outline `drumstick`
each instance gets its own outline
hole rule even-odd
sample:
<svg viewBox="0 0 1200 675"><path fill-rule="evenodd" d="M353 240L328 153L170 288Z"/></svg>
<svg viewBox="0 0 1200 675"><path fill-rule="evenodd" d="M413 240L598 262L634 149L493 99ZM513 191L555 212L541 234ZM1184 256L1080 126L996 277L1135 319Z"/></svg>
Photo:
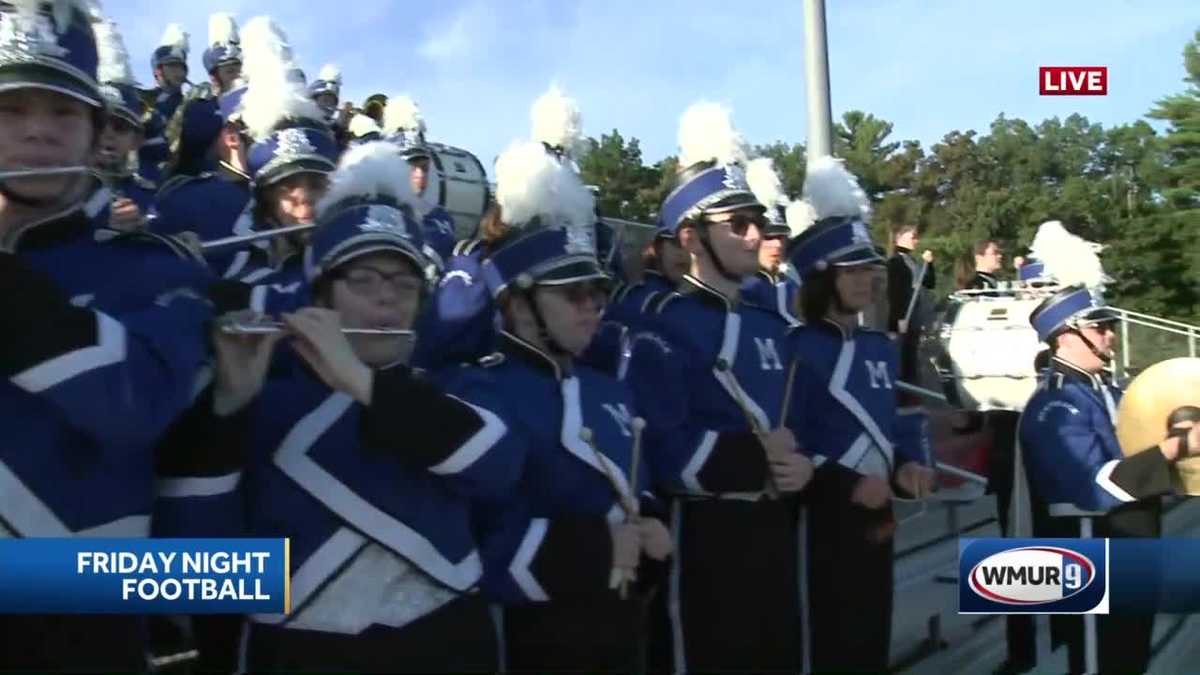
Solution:
<svg viewBox="0 0 1200 675"><path fill-rule="evenodd" d="M642 434L646 423L642 417L633 417L632 424L633 441L630 474L630 489L634 493L633 506L640 516L640 509L637 499L639 474L642 448ZM627 575L620 583L619 595L622 600L627 599L630 579Z"/></svg>
<svg viewBox="0 0 1200 675"><path fill-rule="evenodd" d="M733 380L733 386L729 387L735 402L744 414L752 431L759 439L766 451L765 442L769 433L762 426L760 422L750 409L748 404L744 399L742 390L734 378L727 361L719 359L716 365L717 369L728 373ZM775 484L774 477L768 468L768 476L765 490L769 498L777 498L780 493Z"/></svg>
<svg viewBox="0 0 1200 675"><path fill-rule="evenodd" d="M584 426L580 431L580 439L584 441L596 456L598 464L608 480L614 492L617 496L626 515L626 522L637 517L637 503L624 491L620 487L619 483L604 460L604 457L594 442L594 434L590 428ZM627 570L621 570L614 567L610 580L610 585L626 586L634 572Z"/></svg>
<svg viewBox="0 0 1200 675"><path fill-rule="evenodd" d="M908 333L908 325L918 297L922 284L927 272L929 264L928 262L923 262L920 272L914 283L911 296L904 317L904 333Z"/></svg>

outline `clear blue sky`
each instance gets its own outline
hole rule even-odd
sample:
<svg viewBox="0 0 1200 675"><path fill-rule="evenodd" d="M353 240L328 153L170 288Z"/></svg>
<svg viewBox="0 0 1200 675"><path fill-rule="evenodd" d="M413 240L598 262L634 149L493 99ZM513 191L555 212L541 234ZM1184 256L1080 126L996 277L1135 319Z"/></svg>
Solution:
<svg viewBox="0 0 1200 675"><path fill-rule="evenodd" d="M138 76L150 83L149 56L168 21L182 22L192 35L192 80L202 79L200 55L207 37L207 15L217 11L233 11L241 24L256 15L272 15L288 33L298 58L311 78L327 61L339 64L344 72L344 95L360 102L370 93L409 94L419 102L429 125L431 139L472 150L487 165L512 139L529 135L529 105L554 81L581 103L585 133L597 136L614 128L640 139L647 163L675 152L677 118L691 102L706 97L731 105L735 123L752 143L805 140L802 0L701 0L385 0L305 1L105 0L104 9L122 27ZM1007 2L960 0L826 0L834 116L858 108L894 123L893 140L917 139L927 148L950 130L985 129L999 113L1032 121L1078 113L1107 126L1138 120L1161 96L1183 90L1182 48L1200 26L1200 0L1014 0ZM1108 97L1039 97L1036 68L1042 65L1106 65L1110 68Z"/></svg>

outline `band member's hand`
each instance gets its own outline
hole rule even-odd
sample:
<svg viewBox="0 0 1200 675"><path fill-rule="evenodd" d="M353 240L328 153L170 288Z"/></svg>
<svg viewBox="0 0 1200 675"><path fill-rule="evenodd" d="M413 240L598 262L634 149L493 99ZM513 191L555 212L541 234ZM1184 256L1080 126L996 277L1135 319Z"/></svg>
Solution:
<svg viewBox="0 0 1200 675"><path fill-rule="evenodd" d="M932 492L934 480L934 472L929 468L918 462L909 461L900 466L896 474L896 481L904 490L918 499L926 497Z"/></svg>
<svg viewBox="0 0 1200 675"><path fill-rule="evenodd" d="M922 254L922 258L925 263L929 264L933 263L934 259L934 253L930 250L926 249Z"/></svg>
<svg viewBox="0 0 1200 675"><path fill-rule="evenodd" d="M641 551L648 557L657 561L665 560L673 551L673 543L669 532L662 522L654 518L642 518L635 523L639 534Z"/></svg>
<svg viewBox="0 0 1200 675"><path fill-rule="evenodd" d="M190 231L183 231L174 235L176 240L182 243L198 257L203 257L203 243L200 237L197 233Z"/></svg>
<svg viewBox="0 0 1200 675"><path fill-rule="evenodd" d="M109 225L112 229L124 232L133 232L143 228L145 224L145 219L136 203L126 197L120 197L113 201L110 212Z"/></svg>
<svg viewBox="0 0 1200 675"><path fill-rule="evenodd" d="M899 319L897 323L897 335L903 335L907 334L908 324L908 320L903 319Z"/></svg>
<svg viewBox="0 0 1200 675"><path fill-rule="evenodd" d="M637 524L623 522L609 526L612 537L613 561L613 569L622 573L631 573L637 568L641 551L641 533Z"/></svg>
<svg viewBox="0 0 1200 675"><path fill-rule="evenodd" d="M772 431L761 439L769 461L774 461L774 458L795 454L798 444L793 433L785 427L781 427Z"/></svg>
<svg viewBox="0 0 1200 675"><path fill-rule="evenodd" d="M856 484L851 496L851 501L868 509L879 509L885 506L893 495L891 488L887 481L873 476L863 476Z"/></svg>
<svg viewBox="0 0 1200 675"><path fill-rule="evenodd" d="M1188 433L1183 436L1174 436L1166 439L1159 444L1160 450L1166 459L1172 462L1185 459L1192 456L1200 455L1200 424L1188 421L1174 425L1174 429L1189 429Z"/></svg>
<svg viewBox="0 0 1200 675"><path fill-rule="evenodd" d="M308 307L291 314L283 314L281 318L295 338L293 347L329 387L347 393L364 405L370 405L373 380L372 371L357 356L342 330L340 317L336 311L322 308Z"/></svg>
<svg viewBox="0 0 1200 675"><path fill-rule="evenodd" d="M284 336L283 332L243 335L225 333L219 326L213 330L212 339L216 355L216 363L214 377L214 412L221 417L229 416L241 409L255 398L262 389L275 344Z"/></svg>
<svg viewBox="0 0 1200 675"><path fill-rule="evenodd" d="M793 452L769 458L769 467L773 477L774 485L781 493L797 492L804 488L812 478L815 469L808 457L798 452Z"/></svg>
<svg viewBox="0 0 1200 675"><path fill-rule="evenodd" d="M1014 257L1012 262L1014 270L1019 270L1025 263L1025 258L1021 256Z"/></svg>

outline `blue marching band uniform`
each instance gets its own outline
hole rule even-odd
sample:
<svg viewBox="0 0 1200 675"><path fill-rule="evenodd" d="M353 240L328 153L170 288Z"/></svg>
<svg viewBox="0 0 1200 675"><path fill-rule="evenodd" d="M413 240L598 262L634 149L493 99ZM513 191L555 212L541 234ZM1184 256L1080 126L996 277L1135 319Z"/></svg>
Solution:
<svg viewBox="0 0 1200 675"><path fill-rule="evenodd" d="M636 284L626 282L619 233L601 219L562 143L519 142L497 161L496 197L474 237L457 241L454 219L410 187L411 167L432 158L422 136L359 143L341 153L332 114L312 100L338 91L341 81L300 85L286 45L265 45L289 80L274 111L256 111L255 82L224 82L217 76L249 54L232 28L211 39L203 61L212 81L187 96L164 80L146 97L128 77L103 78L90 9L76 0L41 5L35 24L8 5L0 6L3 92L55 96L87 108L100 135L106 114L146 134L137 163L93 176L85 153L65 163L81 171L31 179L0 177L0 195L34 215L14 224L0 210L0 274L3 311L21 326L0 336L3 412L12 441L0 449L0 532L7 537L163 536L291 538L292 614L190 619L203 669L496 672L779 671L887 669L892 607L892 498L922 497L912 478L932 462L924 414L897 405L898 348L885 334L805 311L839 301L828 279L881 265L861 214L822 213L808 229L789 228L779 203L763 204L746 182L742 158L692 156L660 210L653 248L692 256L688 275L655 262ZM1112 423L1121 393L1105 376L1056 357L1021 419L1019 437L1038 536L1077 536L1079 517L1095 518L1095 536L1157 536L1170 477L1161 452L1122 457ZM0 619L0 669L147 669L146 624L140 617L24 616ZM296 316L363 315L416 337L387 359L368 358L370 342L346 340L366 389L332 379L297 335ZM278 320L294 338L276 345L252 392L230 409L229 320ZM1043 340L1113 317L1087 289L1069 288L1038 308L1031 319ZM1151 621L1110 617L1100 622L1104 662L1144 669ZM715 240L723 221L740 240L783 239L786 253L781 269L735 271ZM299 222L314 226L306 234L197 252L188 241L257 234ZM305 178L314 192L312 222L296 221L271 196ZM146 217L141 232L116 232L108 221L118 197L130 199ZM176 31L152 56L155 69L187 62L186 36ZM863 484L886 485L887 499L868 508L857 497ZM1077 651L1082 628L1066 621L1055 634ZM781 461L803 477L787 490L777 489ZM552 301L580 318L567 326L545 312ZM60 181L53 196L26 194L38 181ZM776 448L784 437L795 441L781 459Z"/></svg>

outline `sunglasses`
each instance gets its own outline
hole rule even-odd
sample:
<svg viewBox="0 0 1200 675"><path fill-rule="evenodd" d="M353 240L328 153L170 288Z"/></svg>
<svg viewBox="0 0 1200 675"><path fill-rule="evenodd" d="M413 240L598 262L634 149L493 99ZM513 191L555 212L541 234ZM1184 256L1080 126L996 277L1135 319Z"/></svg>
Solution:
<svg viewBox="0 0 1200 675"><path fill-rule="evenodd" d="M717 220L705 217L705 222L711 225L729 225L731 232L738 236L745 236L752 224L761 232L765 229L768 223L767 218L762 214L751 215L742 213L736 213L727 219Z"/></svg>

